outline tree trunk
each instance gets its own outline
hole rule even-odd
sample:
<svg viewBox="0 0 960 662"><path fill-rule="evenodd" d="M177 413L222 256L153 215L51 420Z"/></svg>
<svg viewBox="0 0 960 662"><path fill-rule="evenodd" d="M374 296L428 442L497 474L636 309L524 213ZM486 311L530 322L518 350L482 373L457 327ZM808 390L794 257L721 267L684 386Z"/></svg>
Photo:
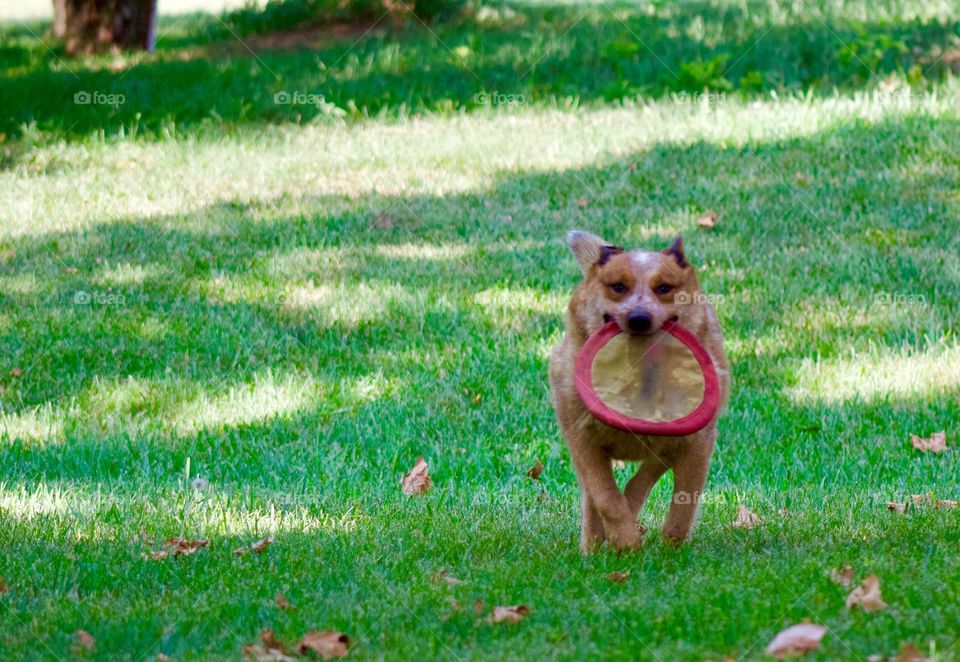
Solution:
<svg viewBox="0 0 960 662"><path fill-rule="evenodd" d="M71 55L89 54L109 50L115 51L137 49L151 51L154 45L157 0L54 0L54 35L65 38L65 51Z"/></svg>

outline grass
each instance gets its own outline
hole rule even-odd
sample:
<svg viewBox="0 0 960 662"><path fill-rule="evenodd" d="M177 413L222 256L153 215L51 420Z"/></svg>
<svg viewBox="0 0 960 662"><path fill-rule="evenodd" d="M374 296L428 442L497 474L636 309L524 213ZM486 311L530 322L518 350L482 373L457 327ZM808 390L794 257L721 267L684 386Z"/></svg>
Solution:
<svg viewBox="0 0 960 662"><path fill-rule="evenodd" d="M292 50L231 54L171 64L200 43L206 19L187 17L182 40L128 70L109 71L100 57L61 64L18 24L5 28L3 104L8 152L0 178L0 543L0 658L69 658L76 629L96 637L95 659L233 659L267 627L289 642L309 629L339 628L351 636L356 659L755 659L780 628L807 618L830 627L817 660L859 660L913 643L938 661L960 660L960 510L915 509L896 515L885 504L929 491L942 500L960 497L958 454L921 455L906 438L946 428L949 446L960 433L960 261L958 257L960 138L956 82L947 74L913 82L900 65L862 81L843 73L691 102L662 85L653 98L605 100L588 68L571 79L559 53L570 47L582 55L609 47L614 24L562 38L537 77L522 105L441 109L435 99L478 89L433 69L400 75L375 56L352 88L370 112L312 122L260 108L257 58L296 80L314 80L316 53ZM638 555L578 554L576 484L547 399L546 361L578 272L561 239L573 227L588 228L626 245L659 247L681 232L723 324L735 377L698 530L689 546L669 548L656 533L669 502L669 480L659 485L640 521L652 530ZM886 612L848 611L827 571L846 564L881 577ZM571 14L605 9L514 7L526 20L516 61L533 62L532 41L547 45ZM903 25L953 25L960 9L883 4L867 36ZM400 59L434 42L429 32L413 27L368 35L345 60L396 49ZM50 100L93 81L101 90L142 90L113 114ZM144 560L153 540L175 535L210 539L210 546L185 559ZM424 497L404 497L398 483L419 454L427 458L436 485ZM681 22L695 24L700 5L641 5L624 11ZM483 617L494 605L520 603L532 609L520 625L492 626ZM821 11L838 35L857 18L857 4L812 7L808 23ZM772 3L748 22L733 4L715 9L758 28L791 24ZM210 118L225 84L252 109ZM730 527L741 503L767 523L746 532ZM269 534L277 540L264 555L233 556L232 550ZM436 29L484 44L486 30L451 22ZM717 33L716 49L734 49L750 38L729 26ZM679 44L665 56L693 62L702 48ZM695 220L708 209L719 212L716 230L699 229ZM442 568L467 583L455 587L430 580ZM763 65L782 72L795 56L789 52ZM563 106L565 90L581 90L585 104ZM547 466L538 483L525 476L538 458ZM279 591L298 608L284 612L273 603ZM613 570L631 572L622 586L604 579ZM128 120L138 112L144 128L134 136Z"/></svg>

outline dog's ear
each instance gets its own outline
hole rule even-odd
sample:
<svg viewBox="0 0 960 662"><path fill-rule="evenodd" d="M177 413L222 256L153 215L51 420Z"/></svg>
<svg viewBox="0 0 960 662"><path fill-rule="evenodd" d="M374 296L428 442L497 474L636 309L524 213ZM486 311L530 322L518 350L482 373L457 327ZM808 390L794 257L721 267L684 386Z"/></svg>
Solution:
<svg viewBox="0 0 960 662"><path fill-rule="evenodd" d="M674 258L677 264L682 268L689 266L684 253L683 240L681 236L677 236L676 238L669 247L663 250L664 254Z"/></svg>
<svg viewBox="0 0 960 662"><path fill-rule="evenodd" d="M622 253L624 249L607 243L599 237L588 232L574 230L567 234L567 242L571 251L577 260L584 275L588 273L591 267L595 265L602 265L614 255Z"/></svg>

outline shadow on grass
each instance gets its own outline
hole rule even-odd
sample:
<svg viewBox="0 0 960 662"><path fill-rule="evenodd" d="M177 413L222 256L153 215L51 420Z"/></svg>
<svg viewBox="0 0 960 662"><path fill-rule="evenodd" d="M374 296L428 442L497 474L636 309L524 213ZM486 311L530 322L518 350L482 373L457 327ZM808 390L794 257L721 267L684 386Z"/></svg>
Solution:
<svg viewBox="0 0 960 662"><path fill-rule="evenodd" d="M960 35L960 23L954 15L933 21L908 15L863 22L852 9L810 8L789 19L774 4L752 1L745 4L693 2L646 7L619 4L503 6L487 19L443 23L428 29L412 19L404 28L388 29L384 20L357 39L332 31L306 39L300 49L295 38L278 40L285 48L269 48L270 41L239 43L221 20L198 16L177 17L161 34L156 53L65 60L57 47L16 26L4 28L7 43L0 52L0 68L8 72L0 93L0 132L29 141L48 133L72 140L90 136L94 132L153 135L203 130L218 136L242 125L328 121L345 116L397 116L425 111L445 113L496 105L608 103L639 97L705 93L714 102L722 94L761 95L815 89L854 90L896 73L919 87L949 76L960 57L954 46ZM16 151L8 147L7 162L15 161Z"/></svg>
<svg viewBox="0 0 960 662"><path fill-rule="evenodd" d="M722 429L715 481L750 481L775 445L783 466L766 476L771 485L825 480L824 467L843 473L868 463L872 481L909 483L916 492L947 477L933 463L904 466L906 433L959 417L956 386L921 380L915 395L832 398L803 375L804 363L933 352L957 331L959 282L955 237L942 219L956 219L957 170L949 162L917 169L916 155L930 153L929 140L960 135L960 122L904 115L870 127L848 126L785 141L728 149L709 144L659 146L628 161L568 171L504 178L493 190L440 198L369 195L349 202L330 196L308 200L313 214L284 215L282 208L225 203L180 216L112 221L83 230L24 237L6 242L0 276L8 285L0 296L4 437L0 450L0 481L138 481L163 484L190 459L209 475L270 490L317 488L341 503L394 490L393 481L420 452L450 458L446 474L452 482L493 482L525 472L531 454L558 455L545 378L548 346L559 337L564 303L576 282L576 271L559 238L573 225L590 228L620 243L658 248L682 231L722 321L735 368L735 393ZM692 178L716 183L721 222L714 232L694 229L698 191L683 184ZM852 156L884 165L882 177L835 166ZM921 305L881 305L877 296L920 294ZM589 190L591 205L582 210L576 197ZM566 468L560 481L567 490L573 479Z"/></svg>

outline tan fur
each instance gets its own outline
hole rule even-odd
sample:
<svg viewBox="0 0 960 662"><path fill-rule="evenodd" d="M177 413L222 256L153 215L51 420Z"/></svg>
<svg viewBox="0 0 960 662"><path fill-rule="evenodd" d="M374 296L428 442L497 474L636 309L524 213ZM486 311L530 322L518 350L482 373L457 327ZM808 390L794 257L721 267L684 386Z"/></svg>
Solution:
<svg viewBox="0 0 960 662"><path fill-rule="evenodd" d="M627 331L630 312L643 309L652 319L651 333L657 330L668 319L673 318L697 336L712 357L719 376L722 403L726 403L729 387L729 366L716 313L701 292L694 268L687 264L680 239L664 252L614 250L597 236L582 232L571 232L567 240L585 275L569 304L564 337L552 352L550 364L551 397L561 429L569 448L581 490L582 516L581 548L589 552L605 539L617 550L638 548L641 540L636 518L656 481L670 469L674 475L673 499L662 531L666 539L677 542L686 540L691 532L707 475L716 436L716 419L698 433L681 437L658 437L637 435L606 426L587 413L574 385L574 359L588 336L604 324L606 314ZM611 462L615 459L641 462L622 494L615 483ZM656 293L657 285L676 286L668 293ZM620 283L629 289L618 295L610 286Z"/></svg>

